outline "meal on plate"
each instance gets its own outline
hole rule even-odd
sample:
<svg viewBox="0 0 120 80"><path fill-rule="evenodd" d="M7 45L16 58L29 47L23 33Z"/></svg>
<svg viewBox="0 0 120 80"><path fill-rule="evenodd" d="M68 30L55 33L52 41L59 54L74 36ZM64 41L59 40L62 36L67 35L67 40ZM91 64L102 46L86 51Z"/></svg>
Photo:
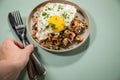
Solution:
<svg viewBox="0 0 120 80"><path fill-rule="evenodd" d="M37 8L35 12L32 16L32 20L33 24L32 29L32 35L33 39L35 39L38 43L44 47L48 48L49 49L55 50L59 50L67 48L71 45L75 43L79 43L83 41L84 39L84 37L82 35L86 30L88 26L87 25L87 24L84 19L80 19L80 17L76 16L77 11L75 7L71 5L67 4L59 3L48 3L44 6L39 8Z"/></svg>

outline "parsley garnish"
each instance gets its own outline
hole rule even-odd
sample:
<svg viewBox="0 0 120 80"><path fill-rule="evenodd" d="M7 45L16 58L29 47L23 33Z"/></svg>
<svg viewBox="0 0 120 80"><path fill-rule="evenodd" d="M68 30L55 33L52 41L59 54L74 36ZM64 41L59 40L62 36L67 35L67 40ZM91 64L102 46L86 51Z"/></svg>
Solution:
<svg viewBox="0 0 120 80"><path fill-rule="evenodd" d="M43 11L42 16L46 16L47 14L48 13L44 12Z"/></svg>
<svg viewBox="0 0 120 80"><path fill-rule="evenodd" d="M49 26L53 29L55 29L55 24L50 23Z"/></svg>
<svg viewBox="0 0 120 80"><path fill-rule="evenodd" d="M48 10L52 10L52 9L48 7Z"/></svg>
<svg viewBox="0 0 120 80"><path fill-rule="evenodd" d="M49 27L49 25L48 25L44 28L48 29Z"/></svg>
<svg viewBox="0 0 120 80"><path fill-rule="evenodd" d="M47 14L45 11L44 13L43 11L42 16L44 16L44 19L48 18L50 14Z"/></svg>
<svg viewBox="0 0 120 80"><path fill-rule="evenodd" d="M64 12L62 15L64 19L65 18L66 19L68 15L68 14Z"/></svg>
<svg viewBox="0 0 120 80"><path fill-rule="evenodd" d="M58 11L59 11L63 9L64 8L60 5L59 4L57 12Z"/></svg>

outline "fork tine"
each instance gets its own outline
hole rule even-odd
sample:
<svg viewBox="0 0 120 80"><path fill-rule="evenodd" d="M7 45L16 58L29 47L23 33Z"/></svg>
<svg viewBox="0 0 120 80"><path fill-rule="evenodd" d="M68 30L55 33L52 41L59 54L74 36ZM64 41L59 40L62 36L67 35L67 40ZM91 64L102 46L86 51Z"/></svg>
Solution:
<svg viewBox="0 0 120 80"><path fill-rule="evenodd" d="M22 18L19 11L16 12L18 12L19 20L20 23L23 24Z"/></svg>
<svg viewBox="0 0 120 80"><path fill-rule="evenodd" d="M13 11L12 14L15 20L16 24L17 25L18 25L18 21L16 17L17 17L16 12L17 11Z"/></svg>
<svg viewBox="0 0 120 80"><path fill-rule="evenodd" d="M14 10L13 15L17 24L18 25L22 25L23 23L21 16L19 11L15 11Z"/></svg>

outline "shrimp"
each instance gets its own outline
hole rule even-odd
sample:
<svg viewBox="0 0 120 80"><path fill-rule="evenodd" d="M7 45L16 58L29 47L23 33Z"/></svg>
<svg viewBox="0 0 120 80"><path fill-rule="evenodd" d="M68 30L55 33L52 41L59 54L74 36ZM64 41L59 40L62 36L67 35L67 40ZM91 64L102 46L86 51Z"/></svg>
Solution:
<svg viewBox="0 0 120 80"><path fill-rule="evenodd" d="M52 40L58 40L59 36L58 38L58 35L54 35L52 38Z"/></svg>
<svg viewBox="0 0 120 80"><path fill-rule="evenodd" d="M80 23L80 27L83 29L85 29L85 25L82 23Z"/></svg>
<svg viewBox="0 0 120 80"><path fill-rule="evenodd" d="M38 31L38 26L36 22L32 27L32 29Z"/></svg>
<svg viewBox="0 0 120 80"><path fill-rule="evenodd" d="M70 38L70 42L72 43L74 39L74 37L77 35L73 32L70 32L70 36L69 34Z"/></svg>
<svg viewBox="0 0 120 80"><path fill-rule="evenodd" d="M71 44L74 39L74 37L77 35L75 33L69 30L65 30L64 33L66 36L70 41Z"/></svg>
<svg viewBox="0 0 120 80"><path fill-rule="evenodd" d="M80 19L79 18L75 18L74 21L75 26L78 26L80 22Z"/></svg>
<svg viewBox="0 0 120 80"><path fill-rule="evenodd" d="M63 42L64 46L67 46L70 41L68 38L64 38Z"/></svg>
<svg viewBox="0 0 120 80"><path fill-rule="evenodd" d="M52 41L51 40L52 36L50 32L47 36L48 40Z"/></svg>
<svg viewBox="0 0 120 80"><path fill-rule="evenodd" d="M67 30L64 31L64 33L68 36L71 32L71 31L67 29Z"/></svg>
<svg viewBox="0 0 120 80"><path fill-rule="evenodd" d="M77 35L75 39L76 39L76 41L82 42L83 41L83 37L81 35Z"/></svg>
<svg viewBox="0 0 120 80"><path fill-rule="evenodd" d="M34 39L38 38L36 36L37 31L36 30L32 30L32 35L33 39Z"/></svg>
<svg viewBox="0 0 120 80"><path fill-rule="evenodd" d="M72 24L68 26L68 28L69 30L73 31L76 26L75 25L73 20L71 23Z"/></svg>

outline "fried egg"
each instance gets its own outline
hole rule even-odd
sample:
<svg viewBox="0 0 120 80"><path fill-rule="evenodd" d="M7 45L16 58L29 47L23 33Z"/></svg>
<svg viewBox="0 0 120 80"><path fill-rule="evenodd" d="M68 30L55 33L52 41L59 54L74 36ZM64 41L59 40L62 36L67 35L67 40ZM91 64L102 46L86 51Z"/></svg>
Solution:
<svg viewBox="0 0 120 80"><path fill-rule="evenodd" d="M76 8L73 6L67 4L57 3L47 3L47 4L38 10L36 12L34 15L38 15L38 20L37 24L38 28L38 32L37 32L36 36L39 40L43 40L46 39L48 34L51 33L59 34L62 30L70 25L72 20L74 19L76 12Z"/></svg>

